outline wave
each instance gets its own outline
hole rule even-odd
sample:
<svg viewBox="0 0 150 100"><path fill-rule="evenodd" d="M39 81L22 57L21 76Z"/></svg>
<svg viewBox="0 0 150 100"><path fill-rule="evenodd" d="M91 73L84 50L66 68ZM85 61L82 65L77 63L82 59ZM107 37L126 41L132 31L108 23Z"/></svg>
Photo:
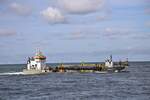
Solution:
<svg viewBox="0 0 150 100"><path fill-rule="evenodd" d="M23 75L25 73L21 72L8 72L4 73L0 73L0 75Z"/></svg>

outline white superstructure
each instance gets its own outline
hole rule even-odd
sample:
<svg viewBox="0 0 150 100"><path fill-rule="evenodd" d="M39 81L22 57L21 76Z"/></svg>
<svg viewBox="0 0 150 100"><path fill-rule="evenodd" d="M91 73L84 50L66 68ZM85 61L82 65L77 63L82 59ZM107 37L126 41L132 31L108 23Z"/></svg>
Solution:
<svg viewBox="0 0 150 100"><path fill-rule="evenodd" d="M105 62L105 66L109 68L112 68L113 66L112 55L111 55L109 60L108 58Z"/></svg>
<svg viewBox="0 0 150 100"><path fill-rule="evenodd" d="M31 57L28 58L27 65L27 70L44 70L46 67L46 58L42 53L41 51L38 51L35 56L30 58Z"/></svg>

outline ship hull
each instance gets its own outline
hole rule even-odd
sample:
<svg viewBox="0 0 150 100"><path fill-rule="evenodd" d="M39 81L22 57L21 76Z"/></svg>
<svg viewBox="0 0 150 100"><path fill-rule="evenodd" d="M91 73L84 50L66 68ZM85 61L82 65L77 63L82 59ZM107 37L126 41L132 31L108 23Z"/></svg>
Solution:
<svg viewBox="0 0 150 100"><path fill-rule="evenodd" d="M120 72L124 70L125 70L126 67L124 66L120 66L122 67L116 67L108 68L107 71L110 72Z"/></svg>
<svg viewBox="0 0 150 100"><path fill-rule="evenodd" d="M23 74L27 75L40 74L45 74L50 73L50 71L46 71L38 70L30 70L24 69L23 72Z"/></svg>

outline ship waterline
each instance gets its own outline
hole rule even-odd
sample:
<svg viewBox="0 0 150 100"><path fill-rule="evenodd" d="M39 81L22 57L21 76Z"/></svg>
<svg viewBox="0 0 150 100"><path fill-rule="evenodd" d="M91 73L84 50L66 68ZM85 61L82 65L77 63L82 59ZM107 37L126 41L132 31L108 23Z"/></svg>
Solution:
<svg viewBox="0 0 150 100"><path fill-rule="evenodd" d="M24 75L35 74L46 74L51 72L52 71L47 71L47 72L44 70L36 70L30 69L32 70L23 69L23 71Z"/></svg>

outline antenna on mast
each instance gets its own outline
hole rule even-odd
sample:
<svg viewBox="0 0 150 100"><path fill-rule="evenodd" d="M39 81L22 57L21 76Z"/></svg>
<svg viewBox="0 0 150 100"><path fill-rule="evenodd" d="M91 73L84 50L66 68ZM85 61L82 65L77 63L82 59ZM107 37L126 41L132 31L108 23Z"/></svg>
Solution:
<svg viewBox="0 0 150 100"><path fill-rule="evenodd" d="M112 61L112 53L110 56L110 61Z"/></svg>
<svg viewBox="0 0 150 100"><path fill-rule="evenodd" d="M40 48L36 48L36 55L40 54L41 50L40 52Z"/></svg>

